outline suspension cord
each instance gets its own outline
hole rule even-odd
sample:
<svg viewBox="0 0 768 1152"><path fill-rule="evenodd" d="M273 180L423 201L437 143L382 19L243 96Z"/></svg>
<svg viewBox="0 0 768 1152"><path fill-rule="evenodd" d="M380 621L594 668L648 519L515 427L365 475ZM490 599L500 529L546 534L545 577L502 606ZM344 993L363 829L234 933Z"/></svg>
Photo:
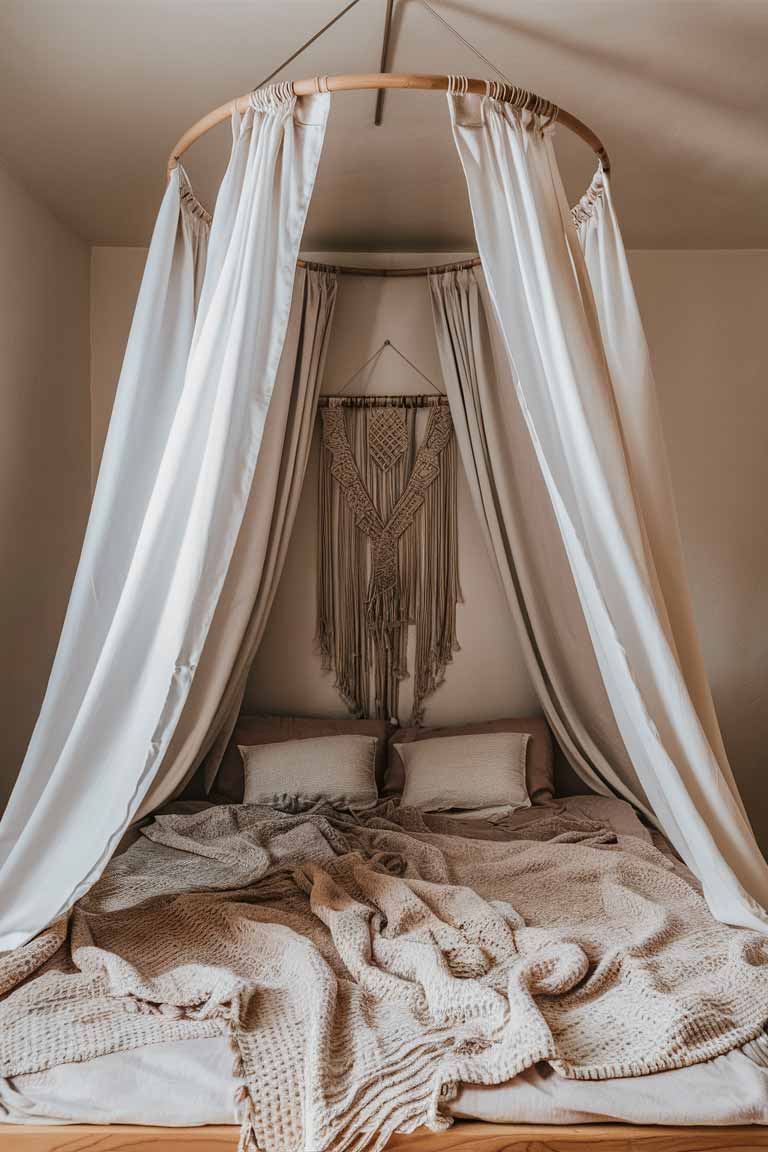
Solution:
<svg viewBox="0 0 768 1152"><path fill-rule="evenodd" d="M360 0L352 0L342 10L317 32L313 35L257 85L256 89L260 88L266 84L291 63L309 47L322 36L360 2Z"/></svg>
<svg viewBox="0 0 768 1152"><path fill-rule="evenodd" d="M419 0L420 4L464 46L489 68L506 84L513 88L512 81L488 58L426 0ZM314 34L267 76L256 85L257 89L262 87L276 76L329 30L360 2L360 0L353 0L336 14L333 18Z"/></svg>
<svg viewBox="0 0 768 1152"><path fill-rule="evenodd" d="M501 78L509 87L514 87L511 80L489 59L467 39L437 11L432 6L427 0L419 0L423 7L427 9L431 15L447 29L467 48L480 60Z"/></svg>

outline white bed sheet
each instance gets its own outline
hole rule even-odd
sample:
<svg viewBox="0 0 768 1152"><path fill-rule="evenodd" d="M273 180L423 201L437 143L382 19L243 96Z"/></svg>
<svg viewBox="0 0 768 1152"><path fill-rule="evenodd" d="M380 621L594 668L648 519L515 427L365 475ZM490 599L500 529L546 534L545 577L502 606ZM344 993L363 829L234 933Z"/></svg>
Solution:
<svg viewBox="0 0 768 1152"><path fill-rule="evenodd" d="M648 1076L601 1081L567 1081L548 1066L533 1067L506 1084L494 1087L465 1085L449 1107L454 1116L497 1122L559 1124L615 1121L674 1124L768 1124L768 1038L765 1034L743 1048L704 1064ZM127 1123L172 1126L236 1123L233 1099L237 1084L231 1073L232 1056L225 1036L151 1046L106 1056L0 1082L0 1121L15 1123ZM578 796L563 801L569 810L606 822L621 836L651 837L630 806L621 801L594 796ZM664 850L663 838L653 839Z"/></svg>

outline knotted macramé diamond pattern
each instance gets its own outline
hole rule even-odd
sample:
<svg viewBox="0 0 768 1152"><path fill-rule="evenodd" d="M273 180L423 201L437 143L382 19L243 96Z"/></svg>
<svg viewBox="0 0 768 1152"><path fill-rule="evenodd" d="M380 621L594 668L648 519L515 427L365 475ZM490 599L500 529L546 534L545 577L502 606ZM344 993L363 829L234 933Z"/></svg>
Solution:
<svg viewBox="0 0 768 1152"><path fill-rule="evenodd" d="M408 439L407 435L406 412L405 407L383 407L369 411L367 422L367 438L369 454L377 466L384 472L388 471L393 465L406 451Z"/></svg>

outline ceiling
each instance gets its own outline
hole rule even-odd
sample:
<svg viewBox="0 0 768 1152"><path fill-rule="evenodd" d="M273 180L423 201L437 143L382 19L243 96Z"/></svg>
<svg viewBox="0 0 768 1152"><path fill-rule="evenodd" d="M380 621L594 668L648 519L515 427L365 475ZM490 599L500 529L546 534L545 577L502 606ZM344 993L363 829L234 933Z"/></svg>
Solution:
<svg viewBox="0 0 768 1152"><path fill-rule="evenodd" d="M615 191L627 245L632 248L768 248L768 0L432 0L433 5L509 77L569 109L599 132L612 157ZM251 88L345 5L341 0L0 0L0 161L84 238L98 244L146 244L162 190L167 153L179 135L207 110ZM339 94L334 98L323 157L305 236L307 249L457 250L475 247L470 215L442 94L389 92L386 96L384 125L373 128L374 93ZM396 0L390 69L487 75L487 69L415 0ZM280 76L377 70L386 0L362 0L350 13ZM186 164L198 194L211 203L228 155L229 131L220 125L187 154ZM585 145L561 129L557 146L566 189L575 200L591 178L595 159Z"/></svg>

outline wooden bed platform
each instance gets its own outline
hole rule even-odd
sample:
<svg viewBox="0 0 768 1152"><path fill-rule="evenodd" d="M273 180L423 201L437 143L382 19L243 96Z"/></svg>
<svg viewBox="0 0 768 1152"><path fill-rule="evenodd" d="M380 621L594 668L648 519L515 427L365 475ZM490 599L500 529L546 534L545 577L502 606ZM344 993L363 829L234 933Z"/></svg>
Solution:
<svg viewBox="0 0 768 1152"><path fill-rule="evenodd" d="M449 1131L438 1133L421 1130L409 1136L395 1136L387 1147L390 1152L572 1152L574 1148L595 1149L599 1152L752 1152L768 1149L768 1126L684 1127L634 1126L620 1124L563 1126L516 1125L458 1121ZM5 1152L186 1152L234 1152L240 1132L236 1126L219 1126L176 1128L123 1125L30 1125L2 1126L0 1130L0 1151Z"/></svg>

